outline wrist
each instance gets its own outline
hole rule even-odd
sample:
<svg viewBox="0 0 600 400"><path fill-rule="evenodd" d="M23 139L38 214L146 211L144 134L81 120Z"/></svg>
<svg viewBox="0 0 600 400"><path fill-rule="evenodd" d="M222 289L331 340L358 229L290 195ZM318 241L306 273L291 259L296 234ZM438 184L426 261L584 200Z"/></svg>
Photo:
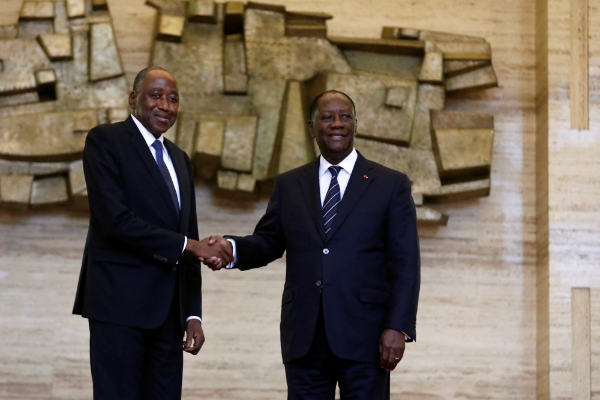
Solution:
<svg viewBox="0 0 600 400"><path fill-rule="evenodd" d="M184 252L189 253L193 253L194 251L195 244L197 241L193 239L189 238L187 238L187 242L185 244Z"/></svg>

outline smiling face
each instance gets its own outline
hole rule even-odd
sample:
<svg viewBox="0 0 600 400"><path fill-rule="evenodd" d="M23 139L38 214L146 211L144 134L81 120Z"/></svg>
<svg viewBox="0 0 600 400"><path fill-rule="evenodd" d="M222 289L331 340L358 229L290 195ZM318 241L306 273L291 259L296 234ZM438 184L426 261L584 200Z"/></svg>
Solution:
<svg viewBox="0 0 600 400"><path fill-rule="evenodd" d="M142 124L151 133L157 138L171 127L176 121L178 112L179 100L177 84L173 76L166 71L160 70L149 70L142 82L138 91L132 91L129 97L129 104L132 109L134 115Z"/></svg>
<svg viewBox="0 0 600 400"><path fill-rule="evenodd" d="M357 122L353 113L353 108L351 103L347 97L339 93L326 93L318 100L317 107L317 112L312 120L308 121L310 135L315 139L323 157L331 164L336 165L348 156L353 151L353 141L356 130Z"/></svg>

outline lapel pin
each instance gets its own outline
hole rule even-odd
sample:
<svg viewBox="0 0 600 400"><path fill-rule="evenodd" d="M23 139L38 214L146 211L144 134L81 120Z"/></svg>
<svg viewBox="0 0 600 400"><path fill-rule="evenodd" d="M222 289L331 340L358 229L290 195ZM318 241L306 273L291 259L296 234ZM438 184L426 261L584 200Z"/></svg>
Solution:
<svg viewBox="0 0 600 400"><path fill-rule="evenodd" d="M368 179L368 175L364 174L366 175L363 175L364 179Z"/></svg>

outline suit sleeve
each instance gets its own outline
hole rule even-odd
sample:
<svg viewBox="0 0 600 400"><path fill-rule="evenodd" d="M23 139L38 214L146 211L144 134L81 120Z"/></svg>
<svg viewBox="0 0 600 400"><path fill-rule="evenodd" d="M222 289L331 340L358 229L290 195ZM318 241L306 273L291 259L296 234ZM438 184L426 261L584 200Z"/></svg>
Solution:
<svg viewBox="0 0 600 400"><path fill-rule="evenodd" d="M228 236L236 242L237 254L238 260L235 267L241 270L246 270L265 266L269 263L281 257L285 250L285 239L281 221L281 191L279 177L275 182L275 188L269 202L265 213L256 226L253 234L248 236L242 237Z"/></svg>
<svg viewBox="0 0 600 400"><path fill-rule="evenodd" d="M133 212L128 204L118 164L114 154L109 150L115 147L114 143L110 143L109 135L97 126L88 133L85 143L83 161L91 213L98 223L104 236L136 250L143 254L153 258L159 253L163 261L171 265L175 265L180 257L185 239L183 235L169 230L158 227L142 219Z"/></svg>
<svg viewBox="0 0 600 400"><path fill-rule="evenodd" d="M405 332L412 340L416 340L416 317L420 286L420 255L415 206L411 194L410 180L403 174L393 191L389 211L389 221L387 227L386 259L389 287L389 296L388 309L384 328L390 328Z"/></svg>
<svg viewBox="0 0 600 400"><path fill-rule="evenodd" d="M186 289L188 297L187 311L188 315L184 317L195 316L202 318L202 301L201 290L202 284L201 271L201 267L198 259L188 254L184 254L186 266ZM191 203L188 226L188 232L187 237L192 239L199 240L198 223L196 209L195 190L193 180L193 174L191 164L189 159L186 155L186 165L191 178L190 183Z"/></svg>

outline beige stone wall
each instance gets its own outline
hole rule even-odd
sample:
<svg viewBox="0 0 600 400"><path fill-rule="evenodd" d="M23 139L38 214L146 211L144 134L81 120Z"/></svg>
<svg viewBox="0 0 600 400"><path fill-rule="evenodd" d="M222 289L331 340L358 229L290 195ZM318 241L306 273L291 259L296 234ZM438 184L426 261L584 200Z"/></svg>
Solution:
<svg viewBox="0 0 600 400"><path fill-rule="evenodd" d="M533 399L586 399L572 393L583 385L580 376L573 377L587 359L580 343L573 345L572 337L585 326L586 316L571 310L572 287L590 287L589 327L590 399L600 399L600 173L600 106L600 6L596 0L589 0L589 130L571 130L570 74L571 56L571 3L578 0L452 0L328 0L271 1L293 10L322 11L336 16L327 23L331 36L378 37L383 25L414 27L485 37L492 44L493 60L500 87L468 95L452 96L448 108L491 113L496 115L491 197L438 207L451 216L447 227L421 229L422 285L417 344L409 344L404 360L392 378L392 392L404 400L457 399ZM198 358L186 358L185 393L188 398L283 398L285 383L279 361L277 338L278 304L283 275L280 263L263 271L220 275L204 273L206 327L210 339ZM129 85L137 71L147 65L156 12L141 0L108 0ZM201 233L247 233L260 213L256 209L219 201L204 189L202 201L210 201L210 212L200 212L200 218L218 218L206 226L201 219ZM46 378L58 387L70 386L72 398L90 398L85 360L78 360L77 370L68 362L61 364L60 372ZM85 324L70 330L70 340L78 346L72 357L85 357ZM22 0L2 0L0 23L14 21ZM5 217L0 230L21 222ZM10 253L15 265L26 262L2 247L0 253ZM77 274L77 258L71 254L72 272ZM35 382L35 376L23 374L24 382ZM76 290L73 278L63 291ZM76 376L78 384L63 382Z"/></svg>
<svg viewBox="0 0 600 400"><path fill-rule="evenodd" d="M589 29L589 53L577 57L577 32L586 28L570 15L579 0L548 0L548 29L547 37L548 49L548 152L548 228L549 360L550 375L549 392L551 399L600 399L600 271L600 156L600 69L600 8L598 2L590 1L583 13L587 17ZM584 84L574 72L581 65L589 71L589 130L573 130L572 116L578 113L577 107L581 99L571 99L575 86ZM590 299L572 308L572 290L577 287L590 288ZM573 338L584 337L588 336L585 343ZM580 316L586 305L590 310Z"/></svg>

